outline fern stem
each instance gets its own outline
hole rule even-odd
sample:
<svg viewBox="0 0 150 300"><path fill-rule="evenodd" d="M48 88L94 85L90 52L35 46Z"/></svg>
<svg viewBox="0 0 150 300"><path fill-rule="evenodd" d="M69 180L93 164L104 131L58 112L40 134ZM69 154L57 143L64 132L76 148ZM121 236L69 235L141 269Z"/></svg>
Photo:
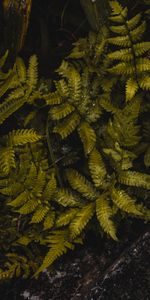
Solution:
<svg viewBox="0 0 150 300"><path fill-rule="evenodd" d="M46 130L46 135L48 148L50 156L52 163L54 166L56 174L56 176L60 186L61 187L63 186L61 178L58 167L56 161L52 146L50 138L49 129L49 116L47 117Z"/></svg>

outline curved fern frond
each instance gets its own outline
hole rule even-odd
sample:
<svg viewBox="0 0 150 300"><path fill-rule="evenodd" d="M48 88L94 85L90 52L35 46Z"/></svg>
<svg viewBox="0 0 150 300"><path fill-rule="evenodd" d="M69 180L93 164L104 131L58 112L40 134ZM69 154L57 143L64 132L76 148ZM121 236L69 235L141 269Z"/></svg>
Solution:
<svg viewBox="0 0 150 300"><path fill-rule="evenodd" d="M138 81L140 88L142 88L144 90L148 90L146 91L150 90L150 76L144 74L144 76L143 77L138 79Z"/></svg>
<svg viewBox="0 0 150 300"><path fill-rule="evenodd" d="M131 78L129 78L126 83L126 101L130 101L135 95L138 89L139 88L137 83L135 79Z"/></svg>
<svg viewBox="0 0 150 300"><path fill-rule="evenodd" d="M56 190L57 184L57 182L54 174L53 173L50 177L49 181L47 183L45 188L44 189L42 196L45 202L46 201L50 201L51 199L54 195Z"/></svg>
<svg viewBox="0 0 150 300"><path fill-rule="evenodd" d="M146 189L150 189L150 175L148 174L132 171L123 171L125 172L121 172L118 176L118 179L120 183L131 186L140 187L142 187Z"/></svg>
<svg viewBox="0 0 150 300"><path fill-rule="evenodd" d="M83 230L89 221L92 217L95 212L95 203L89 203L91 204L84 205L77 213L74 218L71 222L69 227L70 231L70 234L72 238L74 238L79 235L80 235Z"/></svg>
<svg viewBox="0 0 150 300"><path fill-rule="evenodd" d="M92 151L95 145L96 141L96 135L94 129L86 122L81 122L81 123L78 128L78 132L80 137L83 144L85 153L88 154Z"/></svg>
<svg viewBox="0 0 150 300"><path fill-rule="evenodd" d="M69 169L65 171L67 172L66 173L67 179L72 188L83 195L86 198L90 200L94 200L96 196L96 192L92 184L83 176L75 170L73 169Z"/></svg>
<svg viewBox="0 0 150 300"><path fill-rule="evenodd" d="M0 125L11 115L15 112L21 107L23 106L23 105L26 101L27 100L23 97L19 98L16 98L12 100L13 99L7 100L7 99L1 104L0 105Z"/></svg>
<svg viewBox="0 0 150 300"><path fill-rule="evenodd" d="M54 226L55 218L55 214L56 216L55 211L51 210L50 209L45 217L43 222L43 226L44 230L50 229Z"/></svg>
<svg viewBox="0 0 150 300"><path fill-rule="evenodd" d="M46 100L47 105L54 105L62 103L63 99L62 98L57 91L56 91L52 93L48 93L50 94L44 96L45 102Z"/></svg>
<svg viewBox="0 0 150 300"><path fill-rule="evenodd" d="M80 119L79 115L75 112L73 113L68 117L66 117L66 119L56 126L55 125L54 132L59 134L62 138L63 139L65 138L73 132L79 124L80 123Z"/></svg>
<svg viewBox="0 0 150 300"><path fill-rule="evenodd" d="M26 189L30 189L34 188L36 180L37 180L37 169L34 163L31 163L31 164L28 175L24 182L24 186Z"/></svg>
<svg viewBox="0 0 150 300"><path fill-rule="evenodd" d="M110 6L111 6L113 16L114 15L121 15L125 17L126 15L124 11L124 9L122 5L117 1L109 1Z"/></svg>
<svg viewBox="0 0 150 300"><path fill-rule="evenodd" d="M27 72L27 83L29 88L28 93L33 91L35 88L37 84L38 76L38 72L37 68L38 64L37 57L36 55L32 55L29 60L29 66Z"/></svg>
<svg viewBox="0 0 150 300"><path fill-rule="evenodd" d="M38 205L32 216L30 223L40 223L45 217L49 210L49 207L45 205L45 206L40 204L39 207Z"/></svg>
<svg viewBox="0 0 150 300"><path fill-rule="evenodd" d="M15 196L20 193L23 192L24 188L22 184L23 183L15 182L11 184L9 181L10 180L6 180L6 178L3 182L3 180L0 180L0 187L2 184L2 188L0 188L0 193L7 196ZM5 181L5 185L4 182L4 181Z"/></svg>
<svg viewBox="0 0 150 300"><path fill-rule="evenodd" d="M136 205L134 200L123 190L113 188L111 192L111 197L116 206L122 210L130 214L139 215L139 216L142 215L138 207L138 205Z"/></svg>
<svg viewBox="0 0 150 300"><path fill-rule="evenodd" d="M74 108L71 104L67 103L64 103L60 105L53 108L51 108L50 112L50 116L51 116L53 120L59 120L65 117L71 113L75 110L75 106Z"/></svg>
<svg viewBox="0 0 150 300"><path fill-rule="evenodd" d="M35 183L35 185L32 190L32 194L36 197L41 197L42 194L46 183L46 172L45 172L40 168L39 168L37 176Z"/></svg>
<svg viewBox="0 0 150 300"><path fill-rule="evenodd" d="M96 212L97 218L100 224L100 225L104 231L105 232L109 235L110 235L112 239L117 240L116 231L115 225L114 224L112 220L113 212L110 206L109 205L108 200L105 194L103 194L99 196L96 201Z"/></svg>
<svg viewBox="0 0 150 300"><path fill-rule="evenodd" d="M17 75L21 83L25 83L27 76L27 74L26 67L22 58L18 57L17 57L15 66L16 66Z"/></svg>
<svg viewBox="0 0 150 300"><path fill-rule="evenodd" d="M131 48L124 48L126 49L122 49L112 52L108 53L108 55L107 55L110 60L118 60L125 61L129 61L133 59L133 55L132 50Z"/></svg>
<svg viewBox="0 0 150 300"><path fill-rule="evenodd" d="M31 129L17 129L19 130L14 130L11 132L9 134L7 138L8 144L12 146L16 146L21 145L28 143L32 143L37 141L41 139L41 137L38 133L37 134L35 130Z"/></svg>
<svg viewBox="0 0 150 300"><path fill-rule="evenodd" d="M56 222L56 227L61 227L69 224L74 218L77 213L78 213L79 209L77 208L71 208L69 209L64 212L60 214L61 215L57 217Z"/></svg>
<svg viewBox="0 0 150 300"><path fill-rule="evenodd" d="M4 176L5 176L9 174L12 169L16 167L15 154L14 150L10 147L7 147L0 150L0 172L1 170Z"/></svg>
<svg viewBox="0 0 150 300"><path fill-rule="evenodd" d="M59 81L55 81L55 85L57 89L58 94L59 94L62 99L68 97L69 95L69 87L67 83L64 79L60 79Z"/></svg>
<svg viewBox="0 0 150 300"><path fill-rule="evenodd" d="M37 207L39 203L38 199L32 198L30 198L30 199L26 201L26 203L21 206L17 211L19 213L23 215L29 214L33 212L34 212ZM11 204L12 206L12 203Z"/></svg>
<svg viewBox="0 0 150 300"><path fill-rule="evenodd" d="M89 167L91 176L94 183L96 187L101 187L103 186L105 177L107 173L105 167L103 160L100 153L97 149L93 149L89 156Z"/></svg>
<svg viewBox="0 0 150 300"><path fill-rule="evenodd" d="M33 277L37 277L38 274L53 264L55 260L63 254L67 252L68 249L74 249L74 245L69 241L65 231L59 231L55 230L54 232L53 230L49 236L49 239L50 243L49 248L50 248L43 261L41 266L40 267L36 272Z"/></svg>
<svg viewBox="0 0 150 300"><path fill-rule="evenodd" d="M31 195L29 191L25 190L23 191L14 199L9 201L8 204L9 205L15 208L16 207L18 207L24 205L31 197Z"/></svg>
<svg viewBox="0 0 150 300"><path fill-rule="evenodd" d="M64 188L57 190L55 197L55 201L56 201L61 205L65 207L69 206L70 207L78 206L79 204L79 202L76 196L72 193L66 189L62 189Z"/></svg>

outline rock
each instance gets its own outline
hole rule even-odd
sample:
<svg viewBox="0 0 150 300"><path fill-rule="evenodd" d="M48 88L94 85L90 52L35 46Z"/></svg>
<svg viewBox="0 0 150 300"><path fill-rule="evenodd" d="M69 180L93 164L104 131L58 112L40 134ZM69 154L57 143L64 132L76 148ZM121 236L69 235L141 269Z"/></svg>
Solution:
<svg viewBox="0 0 150 300"><path fill-rule="evenodd" d="M55 266L55 268L51 273L45 272L40 276L38 280L31 279L29 280L13 280L0 288L0 292L3 300L73 300L117 300L121 299L150 300L150 267L149 263L150 259L150 232L146 226L144 230L136 231L134 227L134 234L125 234L123 238L117 243L108 238L100 239L94 238L88 243L74 251L69 253L60 259ZM137 228L139 228L140 222Z"/></svg>
<svg viewBox="0 0 150 300"><path fill-rule="evenodd" d="M111 266L106 269L104 273L97 282L90 290L82 299L93 300L106 300L108 299L113 300L120 299L125 300L129 299L144 300L150 300L150 232L146 232L146 233L139 237L139 239L135 242L122 253Z"/></svg>

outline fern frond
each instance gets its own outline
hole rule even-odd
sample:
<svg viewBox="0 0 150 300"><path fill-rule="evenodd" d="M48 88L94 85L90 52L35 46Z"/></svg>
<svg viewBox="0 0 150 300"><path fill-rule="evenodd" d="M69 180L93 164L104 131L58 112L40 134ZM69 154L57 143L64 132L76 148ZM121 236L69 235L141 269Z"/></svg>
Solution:
<svg viewBox="0 0 150 300"><path fill-rule="evenodd" d="M39 204L39 200L35 198L29 198L31 199L27 200L27 202L20 207L17 211L19 213L23 215L29 214L35 211L35 210Z"/></svg>
<svg viewBox="0 0 150 300"><path fill-rule="evenodd" d="M105 232L109 235L110 235L112 239L117 240L116 231L115 225L111 219L113 215L112 209L111 208L108 203L108 200L105 194L103 194L99 196L96 201L96 212L97 218L100 224L100 225L104 231Z"/></svg>
<svg viewBox="0 0 150 300"><path fill-rule="evenodd" d="M148 174L132 171L123 171L125 172L121 172L118 176L118 179L120 183L131 186L140 187L142 187L146 189L150 189L150 175Z"/></svg>
<svg viewBox="0 0 150 300"><path fill-rule="evenodd" d="M117 15L121 15L123 11L124 8L123 7L118 1L109 1L110 6L112 10L112 14Z"/></svg>
<svg viewBox="0 0 150 300"><path fill-rule="evenodd" d="M38 72L37 68L38 64L37 57L36 55L32 55L29 60L29 66L27 72L27 82L29 89L28 93L29 92L32 92L35 88L37 84L38 76Z"/></svg>
<svg viewBox="0 0 150 300"><path fill-rule="evenodd" d="M37 169L34 163L31 163L30 169L29 170L28 175L25 180L24 183L24 187L27 189L32 189L34 188L37 177Z"/></svg>
<svg viewBox="0 0 150 300"><path fill-rule="evenodd" d="M11 88L12 88L15 75L14 74L11 70L9 72L5 74L4 72L3 74L0 70L0 80L2 76L2 79L4 79L0 84L0 97L1 97Z"/></svg>
<svg viewBox="0 0 150 300"><path fill-rule="evenodd" d="M8 203L8 205L9 205L15 208L22 206L30 199L31 195L30 191L25 190L21 192L14 200L10 200Z"/></svg>
<svg viewBox="0 0 150 300"><path fill-rule="evenodd" d="M126 101L130 101L135 95L138 89L139 88L137 83L135 79L131 78L129 78L126 83Z"/></svg>
<svg viewBox="0 0 150 300"><path fill-rule="evenodd" d="M91 176L94 183L96 187L102 187L104 182L105 177L107 173L105 167L103 160L100 153L97 149L93 149L89 156L89 167Z"/></svg>
<svg viewBox="0 0 150 300"><path fill-rule="evenodd" d="M37 177L35 183L35 185L32 190L32 194L36 197L41 197L44 188L46 183L46 172L45 172L40 168L39 168Z"/></svg>
<svg viewBox="0 0 150 300"><path fill-rule="evenodd" d="M45 217L49 210L49 207L45 205L46 206L42 205L41 205L37 206L37 207L32 216L30 223L40 223Z"/></svg>
<svg viewBox="0 0 150 300"><path fill-rule="evenodd" d="M12 101L10 100L18 99L24 97L24 92L23 88L19 87L17 87L17 88L12 90L8 95L4 102L7 102L5 101L10 102Z"/></svg>
<svg viewBox="0 0 150 300"><path fill-rule="evenodd" d="M150 59L146 58L138 58L136 68L137 68L137 72L142 73L140 72L150 71Z"/></svg>
<svg viewBox="0 0 150 300"><path fill-rule="evenodd" d="M41 266L40 267L34 275L35 278L40 272L41 272L53 264L55 260L67 252L68 249L73 249L74 247L74 245L68 240L66 235L65 232L61 231L62 232L58 231L54 230L56 231L52 231L49 237L50 243L50 248L43 261Z"/></svg>
<svg viewBox="0 0 150 300"><path fill-rule="evenodd" d="M79 202L77 196L76 196L72 193L66 189L62 188L60 189L58 189L56 194L55 197L55 201L56 201L61 205L65 207L69 206L70 207L78 206L79 204Z"/></svg>
<svg viewBox="0 0 150 300"><path fill-rule="evenodd" d="M133 59L132 49L130 48L124 48L126 49L122 49L112 52L108 53L108 55L107 55L110 60L118 60L125 61L129 61Z"/></svg>
<svg viewBox="0 0 150 300"><path fill-rule="evenodd" d="M122 62L120 63L119 63L116 65L108 69L109 72L112 73L116 74L117 75L134 75L136 72L135 66L129 62L129 63ZM140 65L139 65L138 69L139 68L142 66L144 70L144 66Z"/></svg>
<svg viewBox="0 0 150 300"><path fill-rule="evenodd" d="M74 218L71 222L69 227L70 231L70 234L72 238L74 238L79 235L80 235L83 230L89 221L92 217L95 212L95 203L89 203L91 204L84 205L77 213Z"/></svg>
<svg viewBox="0 0 150 300"><path fill-rule="evenodd" d="M41 139L41 136L34 131L36 130L30 129L20 129L16 130L13 130L13 131L9 133L7 140L8 140L8 144L12 146L16 146L21 145L28 143L32 143L37 141Z"/></svg>
<svg viewBox="0 0 150 300"><path fill-rule="evenodd" d="M130 31L130 33L132 40L134 43L138 41L139 40L141 40L141 38L143 35L146 29L146 23L144 20L139 26L134 29L135 30Z"/></svg>
<svg viewBox="0 0 150 300"><path fill-rule="evenodd" d="M11 147L7 147L0 150L0 170L3 172L4 176L9 174L12 169L16 167L15 157L15 153L13 149Z"/></svg>
<svg viewBox="0 0 150 300"><path fill-rule="evenodd" d="M11 100L7 99L1 104L0 105L0 125L11 115L15 112L21 107L23 106L23 105L26 101L27 100L23 97L20 98L12 99Z"/></svg>
<svg viewBox="0 0 150 300"><path fill-rule="evenodd" d="M108 112L117 113L118 111L118 109L114 106L112 102L111 103L110 95L111 94L107 93L103 95L102 96L99 100L99 103L102 108ZM107 81L106 84L107 86L104 88L108 89L109 87L109 82L108 85L107 85ZM113 86L110 86L110 90L112 87ZM105 85L105 80L104 83Z"/></svg>
<svg viewBox="0 0 150 300"><path fill-rule="evenodd" d="M62 98L57 91L54 92L49 94L45 96L44 95L45 102L46 100L47 105L53 105L62 103L63 99Z"/></svg>
<svg viewBox="0 0 150 300"><path fill-rule="evenodd" d="M141 89L142 87L142 89L147 91L150 90L150 76L144 74L144 76L138 79L138 82Z"/></svg>
<svg viewBox="0 0 150 300"><path fill-rule="evenodd" d="M44 219L43 224L44 231L45 230L50 229L54 226L55 218L55 211L51 210L50 209Z"/></svg>
<svg viewBox="0 0 150 300"><path fill-rule="evenodd" d="M115 33L122 35L126 35L128 33L128 29L130 31L134 29L139 23L141 19L141 14L139 13L133 17L129 20L126 21L126 25L128 26L123 25L115 26L110 26L110 30ZM124 21L122 18L122 22Z"/></svg>
<svg viewBox="0 0 150 300"><path fill-rule="evenodd" d="M83 144L85 153L88 154L92 151L95 145L96 141L96 135L94 129L86 122L81 122L81 123L78 128L78 132L80 137Z"/></svg>
<svg viewBox="0 0 150 300"><path fill-rule="evenodd" d="M70 90L69 92L69 87L67 83L64 79L62 79L58 81L55 81L55 86L57 89L57 91L61 98L65 98L69 96Z"/></svg>
<svg viewBox="0 0 150 300"><path fill-rule="evenodd" d="M131 18L132 19L125 21L127 22L127 26L130 31L137 27L137 26L139 23L141 19L141 13L139 13L137 14Z"/></svg>
<svg viewBox="0 0 150 300"><path fill-rule="evenodd" d="M65 138L73 132L79 124L80 122L80 116L75 112L73 113L68 117L66 117L66 119L56 126L55 125L54 132L59 134L62 138L63 139Z"/></svg>
<svg viewBox="0 0 150 300"><path fill-rule="evenodd" d="M17 57L15 65L16 65L17 76L18 76L20 83L25 83L27 75L26 68L26 67L22 58L18 57Z"/></svg>
<svg viewBox="0 0 150 300"><path fill-rule="evenodd" d="M51 108L50 113L51 118L54 120L59 120L65 117L71 113L75 110L75 107L68 103L63 103L65 104L62 104L58 106Z"/></svg>
<svg viewBox="0 0 150 300"><path fill-rule="evenodd" d="M120 14L116 13L113 14L108 18L112 21L120 24L123 23L124 20L127 16L128 10L126 6L122 11L121 14L119 13ZM113 2L117 2L115 1L110 1ZM112 8L112 5L111 6Z"/></svg>
<svg viewBox="0 0 150 300"><path fill-rule="evenodd" d="M53 173L50 177L49 181L47 183L45 188L44 189L42 196L45 202L46 201L52 200L51 199L52 197L55 193L57 185L57 182L54 174Z"/></svg>
<svg viewBox="0 0 150 300"><path fill-rule="evenodd" d="M130 214L139 215L139 216L143 214L138 210L138 205L136 205L134 200L123 190L113 188L111 192L111 197L116 206L122 210Z"/></svg>
<svg viewBox="0 0 150 300"><path fill-rule="evenodd" d="M111 26L109 27L112 32L115 33L119 34L120 35L127 35L127 29L125 25L121 25L117 26L119 25L113 25L115 26Z"/></svg>
<svg viewBox="0 0 150 300"><path fill-rule="evenodd" d="M69 224L75 216L79 210L78 208L71 208L69 209L64 212L60 214L61 215L57 217L56 222L56 227L61 227Z"/></svg>
<svg viewBox="0 0 150 300"><path fill-rule="evenodd" d="M67 179L72 188L83 195L83 197L84 197L90 200L94 200L96 196L96 191L91 183L83 176L75 170L73 169L67 169L66 172Z"/></svg>
<svg viewBox="0 0 150 300"><path fill-rule="evenodd" d="M150 42L142 42L138 43L133 45L133 46L136 57L138 57L142 55L150 50Z"/></svg>
<svg viewBox="0 0 150 300"><path fill-rule="evenodd" d="M131 47L132 43L131 44L131 40L130 40L128 35L123 36L111 37L107 39L107 42L116 46L125 47L123 48L127 47Z"/></svg>
<svg viewBox="0 0 150 300"><path fill-rule="evenodd" d="M79 72L75 69L71 68L73 69L69 72L68 84L70 89L70 97L72 97L76 100L74 101L79 101L81 97L81 78Z"/></svg>
<svg viewBox="0 0 150 300"><path fill-rule="evenodd" d="M4 195L11 196L15 196L20 193L23 192L24 188L22 184L23 183L15 182L11 184L8 180L6 180L6 184L0 189L0 193ZM0 187L1 185L1 181L2 181L2 185L3 184L3 180L2 180L0 180Z"/></svg>
<svg viewBox="0 0 150 300"><path fill-rule="evenodd" d="M30 244L31 240L29 237L24 235L25 236L21 236L19 239L18 238L16 242L19 244L26 246L28 246Z"/></svg>

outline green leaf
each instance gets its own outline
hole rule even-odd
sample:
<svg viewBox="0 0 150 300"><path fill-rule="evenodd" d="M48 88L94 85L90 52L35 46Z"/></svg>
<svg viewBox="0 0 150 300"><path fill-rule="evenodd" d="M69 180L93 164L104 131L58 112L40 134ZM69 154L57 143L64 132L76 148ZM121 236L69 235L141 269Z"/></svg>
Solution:
<svg viewBox="0 0 150 300"><path fill-rule="evenodd" d="M117 240L116 231L115 225L111 219L113 215L113 213L111 207L109 205L107 197L105 194L103 194L99 196L96 201L96 212L97 218L101 226L104 231L105 232L109 235L110 235L112 239Z"/></svg>
<svg viewBox="0 0 150 300"><path fill-rule="evenodd" d="M102 187L105 182L105 177L107 173L105 167L103 160L100 153L97 149L93 149L89 156L89 167L92 178L93 181L96 187Z"/></svg>
<svg viewBox="0 0 150 300"><path fill-rule="evenodd" d="M81 122L81 123L78 128L78 132L80 137L83 144L85 153L88 154L92 151L95 145L96 141L96 135L94 129L86 122Z"/></svg>
<svg viewBox="0 0 150 300"><path fill-rule="evenodd" d="M89 221L92 217L95 212L95 204L93 203L89 203L91 204L84 205L77 213L74 218L71 222L69 227L70 231L70 234L72 238L74 238L81 233Z"/></svg>

